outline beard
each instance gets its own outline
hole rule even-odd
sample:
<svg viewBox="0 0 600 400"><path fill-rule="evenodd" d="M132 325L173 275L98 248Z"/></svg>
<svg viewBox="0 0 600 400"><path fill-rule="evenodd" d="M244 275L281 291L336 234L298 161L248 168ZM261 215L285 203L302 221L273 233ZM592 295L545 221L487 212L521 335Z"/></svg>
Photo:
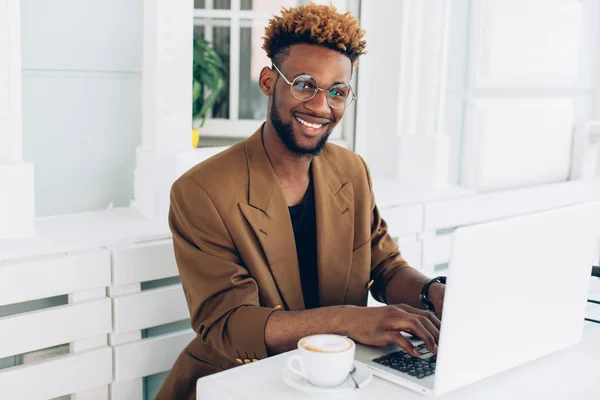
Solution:
<svg viewBox="0 0 600 400"><path fill-rule="evenodd" d="M274 93L270 113L270 119L279 137L287 149L294 154L300 157L313 157L319 155L323 149L332 131L330 128L319 140L315 146L308 148L300 146L294 133L293 127L291 122L286 124L281 120L276 104Z"/></svg>

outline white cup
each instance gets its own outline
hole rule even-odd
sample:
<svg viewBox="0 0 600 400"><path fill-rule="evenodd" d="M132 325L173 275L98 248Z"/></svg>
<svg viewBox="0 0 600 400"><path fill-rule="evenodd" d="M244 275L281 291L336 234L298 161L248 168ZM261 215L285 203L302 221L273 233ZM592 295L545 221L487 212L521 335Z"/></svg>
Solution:
<svg viewBox="0 0 600 400"><path fill-rule="evenodd" d="M348 376L353 366L355 351L355 343L350 339L344 336L329 334L319 334L305 337L298 342L298 354L290 357L287 364L289 370L294 373L300 375L314 385L321 387L332 387L341 384Z"/></svg>

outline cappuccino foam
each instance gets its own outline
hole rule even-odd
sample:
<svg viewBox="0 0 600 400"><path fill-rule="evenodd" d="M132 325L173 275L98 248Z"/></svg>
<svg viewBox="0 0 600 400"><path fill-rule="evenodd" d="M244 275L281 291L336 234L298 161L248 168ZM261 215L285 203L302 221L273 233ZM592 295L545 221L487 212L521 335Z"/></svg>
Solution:
<svg viewBox="0 0 600 400"><path fill-rule="evenodd" d="M309 351L325 353L336 353L346 351L352 347L352 341L345 337L334 335L315 335L303 339L300 343L301 347Z"/></svg>

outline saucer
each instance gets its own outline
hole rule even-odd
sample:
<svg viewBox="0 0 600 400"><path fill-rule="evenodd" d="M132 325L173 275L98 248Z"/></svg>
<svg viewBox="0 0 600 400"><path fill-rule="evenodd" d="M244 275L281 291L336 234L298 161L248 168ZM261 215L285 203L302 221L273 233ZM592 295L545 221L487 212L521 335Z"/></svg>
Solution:
<svg viewBox="0 0 600 400"><path fill-rule="evenodd" d="M283 371L282 380L291 387L306 393L325 393L333 395L348 393L358 390L350 376L342 383L340 385L332 387L322 387L316 386L310 383L304 378L291 371L286 367ZM352 374L360 388L363 388L371 382L373 375L370 369L365 365L355 360L356 371Z"/></svg>

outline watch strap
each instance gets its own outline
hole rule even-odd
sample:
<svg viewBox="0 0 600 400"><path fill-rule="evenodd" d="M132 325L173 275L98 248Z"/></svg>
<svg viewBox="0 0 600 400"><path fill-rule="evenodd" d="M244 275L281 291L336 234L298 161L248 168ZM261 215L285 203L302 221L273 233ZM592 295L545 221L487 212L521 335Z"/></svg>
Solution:
<svg viewBox="0 0 600 400"><path fill-rule="evenodd" d="M439 283L446 284L446 276L439 276L432 279L425 284L421 290L420 299L423 305L431 312L435 312L435 308L433 304L429 298L428 293L430 286L435 283Z"/></svg>

